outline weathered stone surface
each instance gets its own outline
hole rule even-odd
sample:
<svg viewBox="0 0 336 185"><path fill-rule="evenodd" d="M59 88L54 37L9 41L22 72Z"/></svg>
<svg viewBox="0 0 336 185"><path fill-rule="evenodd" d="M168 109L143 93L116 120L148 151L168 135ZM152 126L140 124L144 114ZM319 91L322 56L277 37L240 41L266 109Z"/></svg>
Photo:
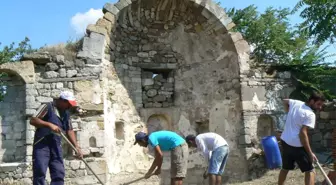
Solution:
<svg viewBox="0 0 336 185"><path fill-rule="evenodd" d="M38 52L34 53L24 54L22 60L31 61L32 61L37 64L44 64L49 63L52 59L49 53L47 52Z"/></svg>
<svg viewBox="0 0 336 185"><path fill-rule="evenodd" d="M73 77L77 75L77 71L75 70L69 70L68 69L67 74L66 76L69 78Z"/></svg>
<svg viewBox="0 0 336 185"><path fill-rule="evenodd" d="M34 63L31 61L23 61L19 62L8 62L1 65L0 66L0 72L4 72L9 74L13 74L15 75L19 74L19 75L25 82L26 83L34 83L35 81L35 72Z"/></svg>
<svg viewBox="0 0 336 185"><path fill-rule="evenodd" d="M45 69L46 67L46 71L55 71L59 69L59 66L55 63L47 63Z"/></svg>
<svg viewBox="0 0 336 185"><path fill-rule="evenodd" d="M110 3L106 3L103 8L103 12L105 13L109 12L114 15L118 15L119 11L119 9L114 6L114 5Z"/></svg>
<svg viewBox="0 0 336 185"><path fill-rule="evenodd" d="M54 71L48 71L44 73L44 77L47 78L51 79L49 78L55 78L59 77L59 73L58 73Z"/></svg>
<svg viewBox="0 0 336 185"><path fill-rule="evenodd" d="M90 37L84 37L83 46L82 51L81 51L76 55L80 58L90 58L99 60L103 59L104 50L105 42L105 36L97 33L92 32L90 35Z"/></svg>

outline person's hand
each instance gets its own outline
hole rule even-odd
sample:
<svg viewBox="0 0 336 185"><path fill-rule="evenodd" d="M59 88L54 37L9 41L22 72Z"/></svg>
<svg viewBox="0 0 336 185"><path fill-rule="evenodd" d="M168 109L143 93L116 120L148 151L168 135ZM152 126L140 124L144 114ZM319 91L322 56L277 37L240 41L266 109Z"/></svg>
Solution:
<svg viewBox="0 0 336 185"><path fill-rule="evenodd" d="M161 173L161 169L158 168L154 173L156 175L162 174Z"/></svg>
<svg viewBox="0 0 336 185"><path fill-rule="evenodd" d="M146 179L150 178L151 174L147 172L144 177Z"/></svg>
<svg viewBox="0 0 336 185"><path fill-rule="evenodd" d="M310 160L312 163L317 162L318 162L318 160L314 153L310 153L309 156Z"/></svg>
<svg viewBox="0 0 336 185"><path fill-rule="evenodd" d="M208 175L207 171L205 171L203 175L203 178L206 179L207 179Z"/></svg>
<svg viewBox="0 0 336 185"><path fill-rule="evenodd" d="M50 123L50 126L49 126L52 131L52 132L59 133L62 131L60 129L57 125Z"/></svg>
<svg viewBox="0 0 336 185"><path fill-rule="evenodd" d="M76 147L77 152L76 155L77 158L82 159L83 158L83 154L80 148L78 147Z"/></svg>

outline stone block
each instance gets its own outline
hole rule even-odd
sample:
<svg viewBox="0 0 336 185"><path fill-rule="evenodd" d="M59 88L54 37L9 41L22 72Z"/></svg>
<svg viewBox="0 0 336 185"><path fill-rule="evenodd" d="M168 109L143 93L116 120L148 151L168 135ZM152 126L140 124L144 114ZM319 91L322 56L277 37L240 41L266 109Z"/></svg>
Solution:
<svg viewBox="0 0 336 185"><path fill-rule="evenodd" d="M104 14L104 18L109 21L113 24L115 24L115 15L111 14L113 13L107 12Z"/></svg>
<svg viewBox="0 0 336 185"><path fill-rule="evenodd" d="M154 83L153 79L142 79L142 86L147 86L155 84Z"/></svg>
<svg viewBox="0 0 336 185"><path fill-rule="evenodd" d="M55 63L47 63L45 67L46 71L55 71L59 69L59 66Z"/></svg>
<svg viewBox="0 0 336 185"><path fill-rule="evenodd" d="M107 29L106 31L105 27L96 25L94 24L90 24L86 27L88 28L86 30L87 34L93 33L92 32L104 35L105 36L109 35L108 34Z"/></svg>
<svg viewBox="0 0 336 185"><path fill-rule="evenodd" d="M58 73L54 71L49 71L44 73L44 77L48 79L52 78L56 78L59 77L59 73Z"/></svg>
<svg viewBox="0 0 336 185"><path fill-rule="evenodd" d="M65 60L65 59L64 55L56 55L54 60L59 64L63 64Z"/></svg>
<svg viewBox="0 0 336 185"><path fill-rule="evenodd" d="M80 168L80 161L78 160L72 160L71 162L70 160L70 165L71 169L76 170Z"/></svg>
<svg viewBox="0 0 336 185"><path fill-rule="evenodd" d="M322 111L320 113L320 118L323 119L329 119L330 115L330 112L326 112Z"/></svg>
<svg viewBox="0 0 336 185"><path fill-rule="evenodd" d="M56 89L60 89L59 90L63 88L64 86L63 82L60 82L56 83Z"/></svg>
<svg viewBox="0 0 336 185"><path fill-rule="evenodd" d="M107 167L106 162L101 160L102 161L98 161L90 162L88 163L93 170L97 175L104 174L106 174ZM87 170L89 175L93 174L92 173L88 168Z"/></svg>
<svg viewBox="0 0 336 185"><path fill-rule="evenodd" d="M73 182L78 185L83 185L94 184L98 183L98 180L94 177L96 176L91 175L87 175L83 177L77 177L73 179Z"/></svg>
<svg viewBox="0 0 336 185"><path fill-rule="evenodd" d="M149 57L149 53L145 52L141 52L137 53L137 56L142 58L146 58Z"/></svg>
<svg viewBox="0 0 336 185"><path fill-rule="evenodd" d="M103 57L105 46L105 36L97 33L92 32L90 35L90 37L84 37L83 45L82 50L77 55L77 57L82 58L90 58L100 60L104 59L103 58Z"/></svg>
<svg viewBox="0 0 336 185"><path fill-rule="evenodd" d="M29 96L34 96L38 95L38 93L36 89L26 89L26 95ZM25 100L29 102L31 100L27 99L29 100Z"/></svg>
<svg viewBox="0 0 336 185"><path fill-rule="evenodd" d="M1 144L2 148L6 148L7 149L11 148L14 149L16 145L16 140L3 140Z"/></svg>
<svg viewBox="0 0 336 185"><path fill-rule="evenodd" d="M14 125L15 123L14 128L14 132L22 132L26 130L26 125L22 122L15 122Z"/></svg>
<svg viewBox="0 0 336 185"><path fill-rule="evenodd" d="M125 0L122 0L118 2L113 5L120 10L124 9L126 7L130 4L131 4L131 3Z"/></svg>
<svg viewBox="0 0 336 185"><path fill-rule="evenodd" d="M106 3L103 8L103 13L109 12L114 15L118 15L119 11L119 9L112 4L110 3Z"/></svg>
<svg viewBox="0 0 336 185"><path fill-rule="evenodd" d="M239 144L244 144L242 145L246 144L250 144L251 142L251 137L248 135L241 135L239 138Z"/></svg>
<svg viewBox="0 0 336 185"><path fill-rule="evenodd" d="M156 102L162 102L166 100L166 96L162 95L155 95L157 96L153 97L153 101Z"/></svg>
<svg viewBox="0 0 336 185"><path fill-rule="evenodd" d="M69 70L68 69L67 74L66 76L69 78L73 77L77 75L77 71L75 70Z"/></svg>
<svg viewBox="0 0 336 185"><path fill-rule="evenodd" d="M314 142L318 142L322 140L322 134L321 133L317 133L313 135L312 136L312 141Z"/></svg>

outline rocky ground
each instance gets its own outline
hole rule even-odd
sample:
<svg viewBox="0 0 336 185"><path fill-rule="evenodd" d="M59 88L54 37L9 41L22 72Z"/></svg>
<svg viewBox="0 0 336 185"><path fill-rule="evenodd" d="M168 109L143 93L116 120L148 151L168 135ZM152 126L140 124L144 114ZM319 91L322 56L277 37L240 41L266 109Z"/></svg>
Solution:
<svg viewBox="0 0 336 185"><path fill-rule="evenodd" d="M227 184L229 185L275 185L277 184L277 182L279 172L279 170L271 170L273 171L268 171L264 176L258 179L256 179L252 181L232 183ZM291 185L299 185L304 184L303 179L304 181L304 174L298 169L294 171L289 173L287 179L286 184ZM316 169L317 174L316 177L316 185L322 185L322 182L324 179L322 172L317 168ZM325 171L328 175L328 172L332 169L328 168L324 168Z"/></svg>

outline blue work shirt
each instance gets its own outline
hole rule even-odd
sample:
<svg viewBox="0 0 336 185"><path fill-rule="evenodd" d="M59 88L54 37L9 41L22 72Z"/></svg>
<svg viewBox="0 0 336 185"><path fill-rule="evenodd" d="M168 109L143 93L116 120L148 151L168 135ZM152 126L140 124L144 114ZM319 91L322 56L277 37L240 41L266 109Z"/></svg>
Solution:
<svg viewBox="0 0 336 185"><path fill-rule="evenodd" d="M162 151L169 151L180 145L184 143L185 141L181 136L174 132L170 131L165 131L158 131L154 132L149 135L148 140L149 144L153 147L156 147L158 144Z"/></svg>

